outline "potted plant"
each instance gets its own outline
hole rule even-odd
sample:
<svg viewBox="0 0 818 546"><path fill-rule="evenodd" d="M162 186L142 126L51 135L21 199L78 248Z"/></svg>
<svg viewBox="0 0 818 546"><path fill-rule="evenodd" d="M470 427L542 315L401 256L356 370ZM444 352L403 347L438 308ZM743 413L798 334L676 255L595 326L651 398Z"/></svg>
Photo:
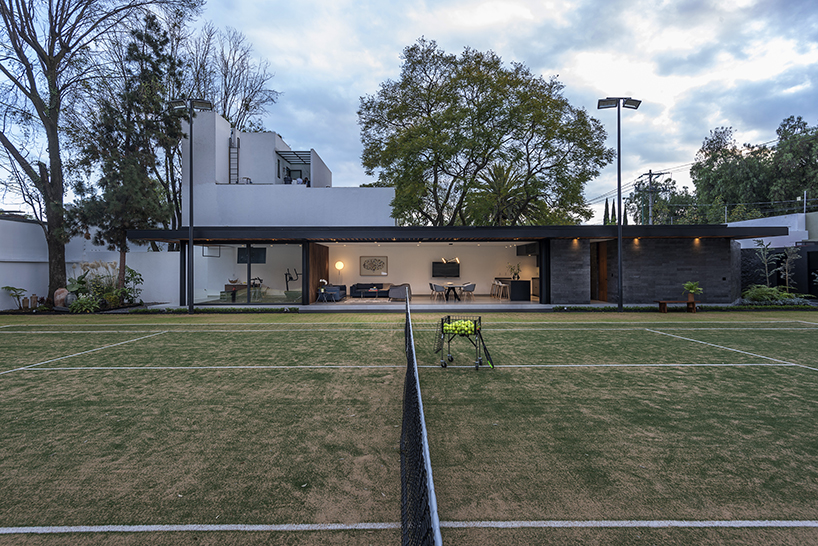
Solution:
<svg viewBox="0 0 818 546"><path fill-rule="evenodd" d="M319 279L319 282L322 283L318 290L321 292L325 292L326 286L328 285L328 281L324 279Z"/></svg>
<svg viewBox="0 0 818 546"><path fill-rule="evenodd" d="M688 301L694 301L696 295L703 293L703 288L700 287L698 281L689 281L683 284L683 289L688 295Z"/></svg>
<svg viewBox="0 0 818 546"><path fill-rule="evenodd" d="M509 272L512 276L513 281L514 280L519 280L520 273L521 269L521 267L519 263L513 265L509 262L507 266L509 271Z"/></svg>

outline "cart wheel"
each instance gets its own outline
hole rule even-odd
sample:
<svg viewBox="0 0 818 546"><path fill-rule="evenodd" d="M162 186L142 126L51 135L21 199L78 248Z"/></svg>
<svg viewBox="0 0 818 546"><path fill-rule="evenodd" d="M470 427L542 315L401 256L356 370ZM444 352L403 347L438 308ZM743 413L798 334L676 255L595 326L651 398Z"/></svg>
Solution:
<svg viewBox="0 0 818 546"><path fill-rule="evenodd" d="M449 362L453 362L453 357L452 355L448 355L448 360Z"/></svg>
<svg viewBox="0 0 818 546"><path fill-rule="evenodd" d="M476 362L475 365L475 369L478 370L479 370L479 366L480 366L479 362Z"/></svg>
<svg viewBox="0 0 818 546"><path fill-rule="evenodd" d="M441 366L442 368L446 368L447 367L447 363L445 361L441 361Z"/></svg>

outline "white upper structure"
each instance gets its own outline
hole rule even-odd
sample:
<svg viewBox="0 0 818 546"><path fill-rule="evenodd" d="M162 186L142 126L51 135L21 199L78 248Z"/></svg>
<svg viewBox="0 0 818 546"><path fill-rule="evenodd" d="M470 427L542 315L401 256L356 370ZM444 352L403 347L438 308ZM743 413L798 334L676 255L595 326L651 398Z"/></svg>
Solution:
<svg viewBox="0 0 818 546"><path fill-rule="evenodd" d="M364 188L350 187L332 188L332 174L315 150L294 152L276 132L244 133L233 131L227 121L214 112L198 112L193 121L194 159L193 184L194 226L222 227L285 226L393 226L391 203L394 197L393 188ZM183 140L182 194L182 223L189 226L189 139ZM310 181L309 186L295 182L306 178Z"/></svg>
<svg viewBox="0 0 818 546"><path fill-rule="evenodd" d="M810 243L818 240L818 212L798 213L727 223L731 227L770 226L785 226L789 228L789 234L785 236L764 238L765 243L770 243L773 248L780 248L794 246L799 243ZM740 239L741 248L756 248L755 239Z"/></svg>

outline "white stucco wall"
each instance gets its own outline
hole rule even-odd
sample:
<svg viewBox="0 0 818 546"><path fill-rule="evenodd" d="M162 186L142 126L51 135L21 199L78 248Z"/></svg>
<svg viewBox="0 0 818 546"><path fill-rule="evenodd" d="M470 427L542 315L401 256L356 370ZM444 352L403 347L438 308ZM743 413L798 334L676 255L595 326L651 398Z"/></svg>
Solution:
<svg viewBox="0 0 818 546"><path fill-rule="evenodd" d="M807 216L814 215L818 216L818 213L798 213L750 220L737 222L733 222L726 224L730 227L771 226L784 226L789 228L789 234L786 236L774 237L768 237L763 239L765 243L770 243L773 248L779 248L795 246L795 244L810 238L807 228ZM740 239L738 241L742 248L756 248L755 239Z"/></svg>
<svg viewBox="0 0 818 546"><path fill-rule="evenodd" d="M231 226L236 227L267 226L394 226L390 204L394 196L393 188L308 188L302 185L228 185L207 184L194 188L194 221L196 226ZM187 224L187 192L183 192L183 226Z"/></svg>
<svg viewBox="0 0 818 546"><path fill-rule="evenodd" d="M9 286L26 289L26 296L36 295L45 296L48 285L47 249L42 228L36 223L27 221L7 219L0 219L0 286ZM13 309L17 307L16 301L4 290L0 290L0 309Z"/></svg>
<svg viewBox="0 0 818 546"><path fill-rule="evenodd" d="M48 288L48 252L42 227L33 222L8 219L0 219L0 286L12 286L25 289L27 297L35 294L40 297L45 296ZM179 304L179 254L175 252L148 252L146 247L133 247L126 259L126 264L141 274L144 280L142 298L145 302L167 302ZM76 236L66 246L66 274L70 277L81 273L79 263L99 261L118 262L120 253L106 250L105 247L95 246L90 241ZM16 302L4 291L0 290L0 309L16 309Z"/></svg>
<svg viewBox="0 0 818 546"><path fill-rule="evenodd" d="M274 151L290 149L275 132L239 134L239 180L247 178L253 183L229 184L229 145L231 134L229 123L212 112L199 112L194 120L194 225L203 226L394 226L394 220L390 216L394 190L390 188L366 188L332 187L332 173L314 149L310 151L311 165L290 165L282 159L282 171L278 172L279 157ZM188 226L189 206L189 147L187 139L183 143L183 159L182 224ZM278 177L287 166L303 170L303 175L310 175L312 187L292 184L287 186Z"/></svg>

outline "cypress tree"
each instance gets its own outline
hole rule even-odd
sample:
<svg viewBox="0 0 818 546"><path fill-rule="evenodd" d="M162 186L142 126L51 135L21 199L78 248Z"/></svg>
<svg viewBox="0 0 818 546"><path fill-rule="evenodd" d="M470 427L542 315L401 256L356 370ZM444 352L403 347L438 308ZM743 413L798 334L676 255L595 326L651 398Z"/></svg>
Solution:
<svg viewBox="0 0 818 546"><path fill-rule="evenodd" d="M608 225L609 223L609 206L608 199L606 199L605 204L603 220L603 225Z"/></svg>

